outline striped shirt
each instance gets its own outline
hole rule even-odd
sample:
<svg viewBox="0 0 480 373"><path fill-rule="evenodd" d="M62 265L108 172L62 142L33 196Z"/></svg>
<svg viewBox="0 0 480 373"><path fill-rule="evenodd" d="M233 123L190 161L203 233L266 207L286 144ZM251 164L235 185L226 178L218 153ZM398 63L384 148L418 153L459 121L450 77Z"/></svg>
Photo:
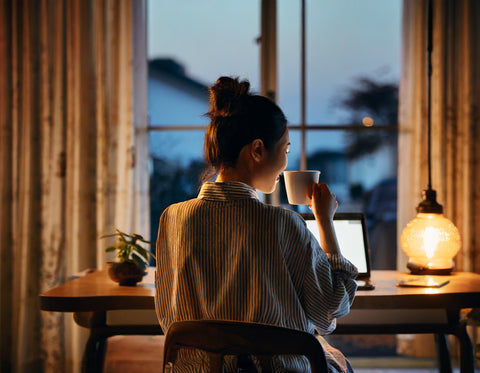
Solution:
<svg viewBox="0 0 480 373"><path fill-rule="evenodd" d="M310 232L301 216L290 210L262 203L253 188L243 183L209 183L204 184L197 198L169 206L160 218L157 246L156 295L155 300L157 315L164 333L172 322L190 319L218 319L257 322L296 329L313 333L315 329L322 335L332 332L335 327L335 319L348 313L356 291L356 268L341 255L326 255ZM286 358L279 364L301 367L305 362L298 358L296 362ZM193 371L202 371L198 366L203 364L200 357L197 362L191 361Z"/></svg>

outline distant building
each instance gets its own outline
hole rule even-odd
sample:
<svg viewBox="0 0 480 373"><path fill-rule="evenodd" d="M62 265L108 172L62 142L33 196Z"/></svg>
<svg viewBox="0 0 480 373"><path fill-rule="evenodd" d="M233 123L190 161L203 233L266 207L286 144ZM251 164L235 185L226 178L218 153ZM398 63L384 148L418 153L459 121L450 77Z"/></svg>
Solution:
<svg viewBox="0 0 480 373"><path fill-rule="evenodd" d="M194 124L204 124L208 121L202 116L208 109L208 87L205 85L187 76L183 66L174 60L165 58L150 60L148 66L149 70L148 75L149 124L153 125Z"/></svg>
<svg viewBox="0 0 480 373"><path fill-rule="evenodd" d="M148 62L148 103L149 125L208 125L208 120L204 115L208 110L208 86L187 76L184 67L173 59L167 58L158 58ZM154 156L165 157L176 160L181 164L186 165L192 161L201 158L203 145L204 131L180 132L151 131L149 135L150 145L150 151Z"/></svg>

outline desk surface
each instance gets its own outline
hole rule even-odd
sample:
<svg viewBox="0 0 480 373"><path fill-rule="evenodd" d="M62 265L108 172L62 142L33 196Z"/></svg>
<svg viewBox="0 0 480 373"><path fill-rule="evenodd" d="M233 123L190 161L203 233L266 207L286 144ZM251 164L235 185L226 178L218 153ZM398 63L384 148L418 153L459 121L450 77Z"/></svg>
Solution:
<svg viewBox="0 0 480 373"><path fill-rule="evenodd" d="M450 283L440 288L427 288L397 287L396 285L399 280L417 277L404 272L392 271L372 271L372 279L375 284L375 290L358 291L351 309L392 309L403 308L421 309L435 308L454 309L480 307L480 274L461 272L455 272L449 276L435 276L443 280L448 279ZM48 311L71 312L125 309L154 309L154 268L151 268L142 282L133 287L120 286L109 278L105 270L96 271L52 289L40 295L40 301L41 309Z"/></svg>

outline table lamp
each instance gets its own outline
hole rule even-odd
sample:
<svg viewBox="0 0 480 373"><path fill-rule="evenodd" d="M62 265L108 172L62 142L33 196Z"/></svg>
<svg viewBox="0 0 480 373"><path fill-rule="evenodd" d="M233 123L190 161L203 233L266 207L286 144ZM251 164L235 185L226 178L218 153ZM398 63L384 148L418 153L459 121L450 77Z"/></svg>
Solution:
<svg viewBox="0 0 480 373"><path fill-rule="evenodd" d="M432 189L431 176L431 81L432 69L431 56L433 48L433 39L432 35L433 23L433 9L432 0L429 0L428 11L428 61L427 65L428 73L428 189L423 191L423 200L417 207L417 216L407 224L402 233L400 239L401 248L409 258L407 266L413 274L438 275L450 274L453 268L453 259L461 247L461 238L458 230L452 222L443 216L443 207L436 200L436 191Z"/></svg>

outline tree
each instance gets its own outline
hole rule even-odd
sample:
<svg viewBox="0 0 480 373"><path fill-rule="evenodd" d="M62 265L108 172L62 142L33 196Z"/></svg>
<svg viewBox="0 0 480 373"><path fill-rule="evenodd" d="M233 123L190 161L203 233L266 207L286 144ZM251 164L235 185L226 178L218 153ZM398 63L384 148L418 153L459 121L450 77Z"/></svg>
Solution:
<svg viewBox="0 0 480 373"><path fill-rule="evenodd" d="M383 180L363 195L369 235L371 239L372 267L376 269L394 269L396 264L396 256L394 251L385 250L389 242L396 242L396 178L391 178ZM381 81L366 77L362 77L357 79L337 105L350 113L350 123L354 126L362 126L362 119L367 116L373 118L376 129L386 125L396 125L398 120L398 87L396 83ZM365 128L365 130L355 131L350 135L346 150L347 156L351 159L359 158L365 155L375 153L383 144L397 148L397 131L378 130Z"/></svg>
<svg viewBox="0 0 480 373"><path fill-rule="evenodd" d="M341 98L337 106L349 112L350 118L350 123L355 126L362 126L362 119L367 116L373 118L375 126L380 127L386 125L396 125L398 118L398 87L396 83L379 81L368 77L360 77L355 80L355 85L348 89L345 97ZM374 153L381 145L386 143L396 147L397 138L396 131L381 131L367 130L354 132L350 137L346 151L348 157L352 159L360 157L364 155Z"/></svg>

